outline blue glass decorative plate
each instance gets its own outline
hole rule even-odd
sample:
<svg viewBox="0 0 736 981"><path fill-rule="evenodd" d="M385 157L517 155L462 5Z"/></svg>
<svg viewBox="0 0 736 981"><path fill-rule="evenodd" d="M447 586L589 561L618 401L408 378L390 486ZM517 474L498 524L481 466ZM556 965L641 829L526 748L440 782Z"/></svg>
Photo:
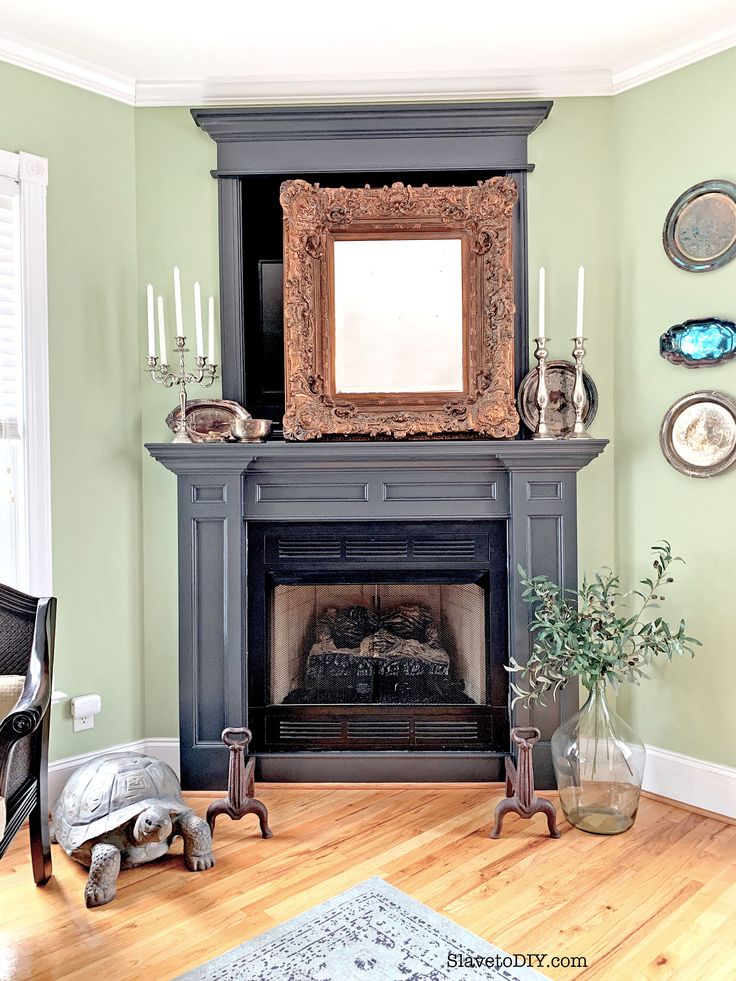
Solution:
<svg viewBox="0 0 736 981"><path fill-rule="evenodd" d="M667 361L693 368L721 364L736 358L736 324L716 318L706 318L689 320L669 328L660 338L660 354Z"/></svg>

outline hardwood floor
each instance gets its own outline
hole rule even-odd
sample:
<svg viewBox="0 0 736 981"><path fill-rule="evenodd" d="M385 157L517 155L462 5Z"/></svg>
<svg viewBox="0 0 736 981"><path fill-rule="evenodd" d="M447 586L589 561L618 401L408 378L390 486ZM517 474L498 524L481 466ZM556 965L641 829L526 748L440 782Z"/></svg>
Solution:
<svg viewBox="0 0 736 981"><path fill-rule="evenodd" d="M543 952L552 957L586 957L588 968L543 968L551 979L644 981L649 978L717 981L736 978L736 826L657 801L643 799L636 826L623 836L599 837L577 832L561 819L561 840L548 839L543 816L527 821L507 816L502 839L488 839L493 808L503 792L500 786L439 785L259 786L259 795L269 806L274 839L260 839L255 816L236 823L220 817L215 840L216 867L199 875L185 871L179 842L166 859L120 874L117 899L108 906L88 912L82 894L86 872L53 845L54 877L44 889L33 885L26 832L22 831L0 864L0 981L97 978L106 981L169 979L306 910L375 874L509 953ZM209 796L189 795L196 812L204 814ZM458 970L458 981L474 976Z"/></svg>

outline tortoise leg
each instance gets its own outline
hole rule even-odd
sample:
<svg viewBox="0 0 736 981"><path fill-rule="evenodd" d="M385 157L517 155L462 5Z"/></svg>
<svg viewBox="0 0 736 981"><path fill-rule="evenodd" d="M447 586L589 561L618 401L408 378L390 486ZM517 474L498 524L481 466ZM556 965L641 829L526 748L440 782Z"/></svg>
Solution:
<svg viewBox="0 0 736 981"><path fill-rule="evenodd" d="M89 874L84 894L86 904L89 908L102 906L112 901L116 894L116 881L120 870L121 858L120 851L112 845L98 843L93 847Z"/></svg>
<svg viewBox="0 0 736 981"><path fill-rule="evenodd" d="M185 863L190 871L202 871L211 868L215 863L212 847L212 841L210 829L206 821L190 811L181 816L176 823L175 830L183 837Z"/></svg>

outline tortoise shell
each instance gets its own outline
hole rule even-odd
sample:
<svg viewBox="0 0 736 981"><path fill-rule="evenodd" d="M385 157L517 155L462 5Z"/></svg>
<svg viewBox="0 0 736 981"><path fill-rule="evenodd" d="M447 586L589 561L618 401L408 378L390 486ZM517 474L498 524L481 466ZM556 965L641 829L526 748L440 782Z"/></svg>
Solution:
<svg viewBox="0 0 736 981"><path fill-rule="evenodd" d="M54 811L54 828L57 840L68 854L88 841L122 826L151 804L160 803L171 811L172 817L188 809L181 797L180 784L173 770L160 760L147 756L130 753L118 753L101 756L80 767L68 780Z"/></svg>

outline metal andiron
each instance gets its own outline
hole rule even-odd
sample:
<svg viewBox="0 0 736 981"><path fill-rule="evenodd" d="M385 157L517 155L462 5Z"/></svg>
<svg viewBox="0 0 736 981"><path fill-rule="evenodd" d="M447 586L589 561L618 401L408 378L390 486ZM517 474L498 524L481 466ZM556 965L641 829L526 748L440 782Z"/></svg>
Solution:
<svg viewBox="0 0 736 981"><path fill-rule="evenodd" d="M535 795L532 756L533 745L539 740L541 733L537 727L516 727L511 730L511 740L518 746L518 770L511 757L505 757L506 779L506 797L496 806L494 826L489 836L493 839L498 839L501 833L504 816L511 811L528 820L537 813L542 813L546 816L550 838L560 838L560 833L556 824L556 812L553 802Z"/></svg>
<svg viewBox="0 0 736 981"><path fill-rule="evenodd" d="M148 370L152 380L168 389L178 385L180 406L179 416L175 424L173 443L187 443L192 441L188 434L186 423L187 384L200 384L207 388L211 387L217 375L217 365L208 363L208 358L199 354L195 358L196 367L192 372L186 369L185 356L188 352L185 335L177 335L175 339L179 363L178 371L170 370L168 363L159 364L159 358L153 354L148 357Z"/></svg>
<svg viewBox="0 0 736 981"><path fill-rule="evenodd" d="M216 818L221 814L226 814L233 820L239 820L248 813L255 813L259 820L262 838L272 838L272 833L268 824L268 812L264 803L254 797L254 773L256 761L254 756L245 766L244 754L252 738L252 732L244 727L229 727L222 731L221 739L228 748L230 753L227 797L216 800L209 805L206 815L206 819L213 836Z"/></svg>

